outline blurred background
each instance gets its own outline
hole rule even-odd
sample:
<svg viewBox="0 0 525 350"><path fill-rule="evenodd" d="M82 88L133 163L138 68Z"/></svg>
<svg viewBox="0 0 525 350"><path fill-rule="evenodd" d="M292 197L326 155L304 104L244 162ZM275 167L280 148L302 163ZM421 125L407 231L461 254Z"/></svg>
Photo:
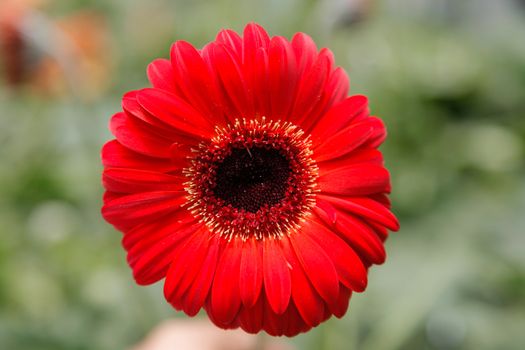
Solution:
<svg viewBox="0 0 525 350"><path fill-rule="evenodd" d="M247 22L258 21L273 35L291 36L299 30L310 34L319 46L333 49L337 61L351 76L351 92L369 95L373 113L385 119L390 135L382 149L392 175L394 208L403 228L387 240L388 262L371 270L367 292L353 296L348 314L341 320L333 319L304 335L278 340L293 349L354 349L377 350L414 349L525 349L525 0L242 0L112 0L0 0L0 349L13 350L38 349L131 349L164 319L188 319L172 310L162 297L162 283L142 288L134 283L120 244L121 234L104 222L99 214L102 193L99 149L111 136L107 128L109 117L119 109L123 92L147 86L146 65L156 57L168 57L170 44L182 38L199 47L212 40L222 27L241 31Z"/></svg>

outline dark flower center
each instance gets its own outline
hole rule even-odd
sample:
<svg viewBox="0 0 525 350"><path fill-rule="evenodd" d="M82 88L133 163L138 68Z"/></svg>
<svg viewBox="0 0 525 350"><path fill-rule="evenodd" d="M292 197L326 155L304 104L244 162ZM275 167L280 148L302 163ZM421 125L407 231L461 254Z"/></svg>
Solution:
<svg viewBox="0 0 525 350"><path fill-rule="evenodd" d="M237 209L242 209L254 213L264 206L273 206L285 198L290 172L290 165L288 160L279 150L260 147L253 147L244 149L234 148L228 156L217 166L215 195Z"/></svg>
<svg viewBox="0 0 525 350"><path fill-rule="evenodd" d="M311 157L310 142L301 129L290 123L267 121L264 117L259 120L238 121L224 128L217 128L217 134L207 143L202 143L191 158L191 165L182 172L189 179L185 184L188 200L187 207L194 216L206 224L210 230L230 240L234 237L263 239L265 237L279 238L296 231L315 205L315 194L317 190L318 168Z"/></svg>

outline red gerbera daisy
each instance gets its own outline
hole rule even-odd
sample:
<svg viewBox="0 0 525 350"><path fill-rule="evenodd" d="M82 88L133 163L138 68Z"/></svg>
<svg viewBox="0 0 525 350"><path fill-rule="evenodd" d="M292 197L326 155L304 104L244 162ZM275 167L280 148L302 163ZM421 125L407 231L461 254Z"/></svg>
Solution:
<svg viewBox="0 0 525 350"><path fill-rule="evenodd" d="M384 242L388 230L398 230L398 222L389 209L390 180L378 147L387 136L381 119L370 116L365 96L347 97L349 82L344 70L335 66L332 54L327 48L318 51L311 38L300 32L290 41L280 36L270 37L258 24L248 24L242 37L230 30L222 30L214 41L199 50L181 40L172 45L170 60L157 59L148 66L148 75L153 87L127 93L122 99L123 111L112 116L110 128L116 139L107 143L101 152L104 166L103 181L106 190L102 212L106 220L124 233L123 242L137 284L150 284L165 278L164 295L173 307L193 316L203 307L212 321L221 328L241 328L252 334L263 330L272 335L292 336L316 326L333 315L340 317L345 314L351 294L366 289L367 267L385 261Z"/></svg>

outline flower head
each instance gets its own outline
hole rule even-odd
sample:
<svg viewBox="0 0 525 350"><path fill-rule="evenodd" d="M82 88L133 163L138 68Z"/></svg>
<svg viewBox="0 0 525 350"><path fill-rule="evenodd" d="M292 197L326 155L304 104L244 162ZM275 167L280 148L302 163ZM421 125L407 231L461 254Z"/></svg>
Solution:
<svg viewBox="0 0 525 350"><path fill-rule="evenodd" d="M378 148L387 135L380 119L369 115L367 99L363 96L347 97L349 85L345 72L335 65L331 52L325 48L319 51L307 35L298 32L291 41L278 36L270 38L263 28L249 23L242 36L230 30L222 30L215 40L200 50L181 40L172 45L170 60L157 59L148 66L148 76L153 87L127 93L122 100L123 111L112 116L110 128L116 139L107 143L101 152L104 165L103 182L106 190L102 212L106 220L124 233L123 244L137 284L150 284L165 278L164 295L173 307L193 317L202 307L214 323L222 328L241 328L252 334L263 330L270 334L292 336L316 326L333 315L340 317L345 314L351 294L366 289L368 266L385 261L384 241L388 230L398 230L398 222L389 209L390 178Z"/></svg>

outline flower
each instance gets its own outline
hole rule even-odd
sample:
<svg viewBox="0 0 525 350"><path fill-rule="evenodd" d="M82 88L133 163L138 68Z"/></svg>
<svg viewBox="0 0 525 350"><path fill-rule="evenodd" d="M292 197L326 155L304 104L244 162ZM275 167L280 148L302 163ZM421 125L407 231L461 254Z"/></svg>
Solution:
<svg viewBox="0 0 525 350"><path fill-rule="evenodd" d="M344 70L335 66L332 54L327 48L318 51L312 39L303 33L296 34L291 41L279 36L270 38L261 25L248 24L242 38L232 30L222 30L215 40L199 51L183 40L172 44L170 60L158 58L148 66L148 76L153 87L127 93L122 100L123 111L112 116L110 128L116 138L103 147L104 218L124 233L123 242L137 284L147 285L165 278L164 295L174 308L194 317L202 307L216 326L227 329L240 327L251 334L263 330L272 335L292 336L315 327L332 315L342 317L346 312L351 294L366 289L368 266L385 261L384 241L388 230L398 230L398 222L389 209L390 180L378 147L387 136L382 121L369 115L367 97L358 95L347 98L349 83Z"/></svg>

